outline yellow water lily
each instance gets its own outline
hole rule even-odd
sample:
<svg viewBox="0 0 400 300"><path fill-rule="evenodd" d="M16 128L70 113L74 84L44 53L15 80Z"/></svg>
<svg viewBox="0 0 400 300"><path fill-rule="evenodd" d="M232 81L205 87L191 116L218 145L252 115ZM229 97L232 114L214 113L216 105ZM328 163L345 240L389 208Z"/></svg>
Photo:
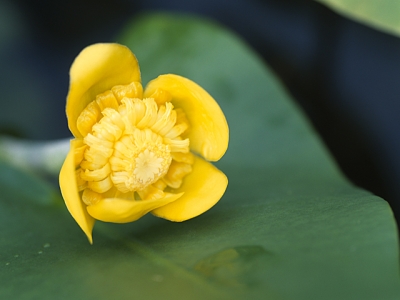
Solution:
<svg viewBox="0 0 400 300"><path fill-rule="evenodd" d="M73 62L70 72L70 89L67 97L66 110L69 128L75 138L71 141L70 150L61 169L59 179L61 191L68 210L92 243L92 232L95 220L119 223L132 222L150 212L155 216L178 222L190 219L203 213L216 204L225 192L228 183L227 176L208 161L218 161L227 150L229 135L228 126L224 115L217 103L205 90L192 81L181 76L169 74L162 75L151 81L143 91L138 63L135 56L127 47L117 44L95 44L84 49Z"/></svg>

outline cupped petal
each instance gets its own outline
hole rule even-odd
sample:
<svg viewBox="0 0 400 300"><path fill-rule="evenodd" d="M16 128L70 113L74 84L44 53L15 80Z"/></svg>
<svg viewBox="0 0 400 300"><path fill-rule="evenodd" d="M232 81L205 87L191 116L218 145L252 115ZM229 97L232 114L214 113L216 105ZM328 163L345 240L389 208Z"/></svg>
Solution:
<svg viewBox="0 0 400 300"><path fill-rule="evenodd" d="M206 159L210 161L217 161L224 155L228 147L229 135L228 125L225 117L221 109L215 100L201 87L189 79L176 75L170 74L162 75L151 81L146 87L144 97L148 97L154 93L159 89L166 91L172 96L172 104L177 108L183 109L190 123L190 129L187 136L190 140L190 148L195 152L200 154Z"/></svg>
<svg viewBox="0 0 400 300"><path fill-rule="evenodd" d="M136 58L132 52L125 46L117 44L94 44L84 49L77 57L73 63L70 70L70 86L67 98L66 111L70 130L75 137L83 137L77 128L76 121L83 109L87 106L89 102L93 101L97 95L110 89L116 85L125 85L134 82L140 82L140 69Z"/></svg>
<svg viewBox="0 0 400 300"><path fill-rule="evenodd" d="M82 201L79 194L78 189L76 178L75 165L75 149L82 145L80 140L71 140L69 153L68 153L60 172L59 179L60 189L66 205L70 213L75 220L87 236L87 237L92 245L92 232L95 221L88 213L86 209L86 205Z"/></svg>
<svg viewBox="0 0 400 300"><path fill-rule="evenodd" d="M175 192L184 192L184 195L176 201L156 209L150 212L156 216L173 221L179 222L187 220L197 216L208 210L218 202L226 190L228 184L228 180L224 173L210 163L199 157L195 157L193 166L193 170L184 180L182 186Z"/></svg>
<svg viewBox="0 0 400 300"><path fill-rule="evenodd" d="M114 198L109 198L103 199L93 205L88 206L87 210L90 215L96 219L106 222L122 223L133 222L149 212L157 208L175 201L183 195L183 193L175 194L166 193L165 197L159 199L147 200L134 200Z"/></svg>

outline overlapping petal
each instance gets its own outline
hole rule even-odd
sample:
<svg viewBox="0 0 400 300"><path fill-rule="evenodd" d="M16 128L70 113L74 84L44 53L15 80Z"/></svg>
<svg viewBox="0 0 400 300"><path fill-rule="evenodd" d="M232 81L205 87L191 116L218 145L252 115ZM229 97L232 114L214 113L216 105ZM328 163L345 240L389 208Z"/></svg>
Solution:
<svg viewBox="0 0 400 300"><path fill-rule="evenodd" d="M190 140L190 149L198 153L207 160L212 161L217 161L224 155L227 149L229 140L229 129L224 115L221 109L215 100L201 87L189 79L176 75L170 74L162 75L151 81L146 87L144 97L150 96L158 89L166 91L172 96L172 103L175 107L183 109L189 120L191 128L187 136Z"/></svg>
<svg viewBox="0 0 400 300"><path fill-rule="evenodd" d="M210 163L199 157L195 157L192 174L191 172L185 179L182 185L176 192L184 192L183 196L171 203L158 208L152 211L155 216L178 222L188 220L201 214L208 210L218 202L226 190L228 184L228 180L224 173L222 172Z"/></svg>
<svg viewBox="0 0 400 300"><path fill-rule="evenodd" d="M112 198L108 198L104 199L93 205L87 207L88 213L94 218L105 222L124 223L136 221L138 219L149 212L157 208L168 204L175 201L181 197L183 193L175 194L171 194L167 193L164 198L149 200L145 200L135 201L124 199Z"/></svg>
<svg viewBox="0 0 400 300"><path fill-rule="evenodd" d="M139 82L141 81L139 65L136 58L131 51L127 47L116 44L94 44L84 49L75 60L72 65L70 71L70 83L69 92L67 97L66 112L68 119L68 125L74 137L83 138L77 127L76 122L83 109L99 94L107 90L116 85L128 84L135 81Z"/></svg>
<svg viewBox="0 0 400 300"><path fill-rule="evenodd" d="M78 191L78 189L75 170L76 166L75 159L75 152L78 147L81 146L81 140L71 140L70 146L70 150L65 160L60 172L59 179L60 189L66 205L70 213L81 228L87 236L91 244L92 242L92 232L95 221L95 219L89 215L87 211L86 206L82 201Z"/></svg>

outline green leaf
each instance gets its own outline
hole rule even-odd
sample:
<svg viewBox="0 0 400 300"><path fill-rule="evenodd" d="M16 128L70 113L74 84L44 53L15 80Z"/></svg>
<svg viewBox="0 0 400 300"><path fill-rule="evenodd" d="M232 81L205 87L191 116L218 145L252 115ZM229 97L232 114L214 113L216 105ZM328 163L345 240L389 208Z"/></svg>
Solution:
<svg viewBox="0 0 400 300"><path fill-rule="evenodd" d="M11 195L19 200L16 202L35 202L41 205L49 205L59 203L62 198L57 190L51 184L22 167L18 168L8 162L4 158L0 157L0 181L1 199Z"/></svg>
<svg viewBox="0 0 400 300"><path fill-rule="evenodd" d="M344 178L299 109L295 106L274 75L242 41L218 25L202 20L173 15L145 15L128 26L118 41L129 46L139 58L144 83L163 73L176 73L195 80L213 95L225 112L230 126L230 148L218 166L228 175L229 185L226 194L214 208L199 217L182 223L174 223L148 216L129 224L95 223L94 245L90 246L85 237L64 207L21 201L17 193L9 191L0 194L1 253L0 298L7 299L256 299L397 299L400 294L398 271L398 242L393 214L385 201L353 186ZM33 182L24 181L23 188L32 188Z"/></svg>
<svg viewBox="0 0 400 300"><path fill-rule="evenodd" d="M400 2L396 0L385 0L381 1L371 0L315 0L329 7L339 13L349 18L362 23L366 25L385 32L399 36L400 34Z"/></svg>

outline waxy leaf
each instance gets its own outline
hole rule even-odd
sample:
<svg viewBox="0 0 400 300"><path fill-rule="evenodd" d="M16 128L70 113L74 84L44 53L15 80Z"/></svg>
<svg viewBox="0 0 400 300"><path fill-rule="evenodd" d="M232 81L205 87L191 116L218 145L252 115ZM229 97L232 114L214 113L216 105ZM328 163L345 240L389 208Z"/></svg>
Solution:
<svg viewBox="0 0 400 300"><path fill-rule="evenodd" d="M227 118L230 129L230 142L228 152L217 165L229 177L229 186L221 201L207 213L183 223L174 223L148 215L134 223L122 224L99 223L94 230L94 245L89 245L84 235L63 206L45 205L30 201L21 201L17 193L9 191L0 193L1 258L0 299L290 299L397 299L400 294L398 270L398 244L395 221L388 204L383 200L353 186L345 179L300 110L296 107L275 76L241 40L216 24L188 17L164 15L146 15L129 25L117 41L130 47L140 62L144 84L159 74L173 73L190 78L205 88L219 103ZM32 188L33 182L24 182L23 188Z"/></svg>
<svg viewBox="0 0 400 300"><path fill-rule="evenodd" d="M344 16L379 30L398 36L400 35L400 2L396 0L385 0L381 1L369 0L315 0L329 7Z"/></svg>

